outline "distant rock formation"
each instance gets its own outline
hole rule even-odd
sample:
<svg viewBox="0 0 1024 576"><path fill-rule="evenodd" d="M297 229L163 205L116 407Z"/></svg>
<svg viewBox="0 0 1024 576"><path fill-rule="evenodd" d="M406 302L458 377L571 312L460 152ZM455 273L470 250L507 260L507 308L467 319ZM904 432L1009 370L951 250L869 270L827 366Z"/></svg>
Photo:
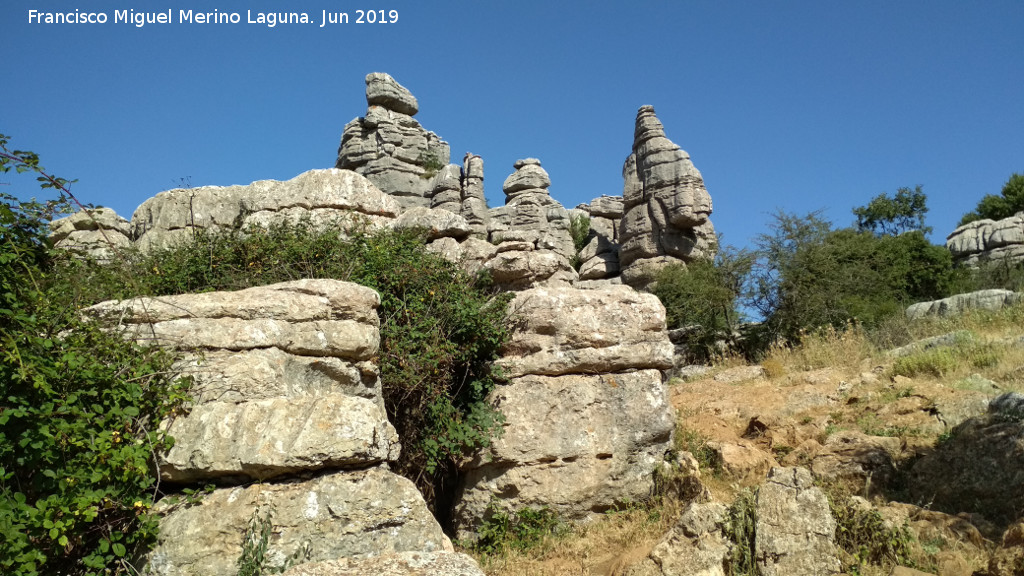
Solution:
<svg viewBox="0 0 1024 576"><path fill-rule="evenodd" d="M407 89L399 84L389 75L382 73L372 73L366 76L366 97L368 106L365 116L353 120L345 126L338 152L336 168L352 170L364 176L385 192L396 197L403 207L429 207L433 188L433 179L438 170L449 163L450 147L434 133L425 130L413 117L418 110L417 100Z"/></svg>
<svg viewBox="0 0 1024 576"><path fill-rule="evenodd" d="M955 260L969 266L975 267L984 262L1005 260L1010 263L1024 262L1024 211L1009 218L997 221L985 219L969 223L956 229L947 237L946 245Z"/></svg>
<svg viewBox="0 0 1024 576"><path fill-rule="evenodd" d="M971 309L998 310L1020 301L1024 296L1009 290L999 289L989 289L967 293L958 294L942 299L916 303L909 306L905 312L907 319L913 320L929 316L938 316L943 317L959 315Z"/></svg>
<svg viewBox="0 0 1024 576"><path fill-rule="evenodd" d="M176 444L158 463L163 481L176 484L214 482L221 486L196 505L178 507L165 498L156 507L163 515L158 546L148 555L148 573L163 576L227 576L235 574L246 528L255 512L272 511L275 534L267 554L269 566L281 566L286 558L304 547L306 561L312 562L404 552L443 552L452 548L413 483L390 472L386 464L397 459L400 450L397 434L386 418L375 360L380 343L376 310L380 298L372 289L336 280L301 280L243 290L106 302L86 310L92 316L117 320L127 337L177 350L185 355L176 368L194 379L194 404L188 414L165 422Z"/></svg>
<svg viewBox="0 0 1024 576"><path fill-rule="evenodd" d="M109 259L116 249L131 245L131 224L110 208L101 207L80 211L67 217L56 220L50 223L51 237L56 247L72 250L81 250L101 261Z"/></svg>
<svg viewBox="0 0 1024 576"><path fill-rule="evenodd" d="M712 211L712 204L700 173L691 162L688 154L667 138L662 125L651 106L642 106L637 113L634 134L633 151L626 160L623 170L624 184L623 196L624 214L619 226L620 263L624 283L639 287L648 285L659 268L674 262L686 263L698 259L712 259L716 251L716 238L709 216Z"/></svg>

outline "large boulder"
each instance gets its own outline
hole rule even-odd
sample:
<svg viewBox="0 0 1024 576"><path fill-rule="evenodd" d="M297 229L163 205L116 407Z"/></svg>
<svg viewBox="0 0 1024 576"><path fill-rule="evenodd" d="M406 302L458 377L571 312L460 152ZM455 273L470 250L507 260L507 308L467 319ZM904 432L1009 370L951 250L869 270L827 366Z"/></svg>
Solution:
<svg viewBox="0 0 1024 576"><path fill-rule="evenodd" d="M465 554L445 552L404 552L363 559L359 558L346 558L337 560L302 564L284 572L282 576L363 576L367 575L382 576L484 576L484 572L479 568L474 560Z"/></svg>
<svg viewBox="0 0 1024 576"><path fill-rule="evenodd" d="M956 260L970 266L976 266L985 261L1006 261L1011 264L1024 260L1024 211L1011 217L996 221L985 219L972 222L957 228L947 237L946 246Z"/></svg>
<svg viewBox="0 0 1024 576"><path fill-rule="evenodd" d="M81 210L69 216L50 222L50 237L56 247L65 249L82 251L101 261L109 260L118 249L130 246L131 224L110 208L101 207L99 208Z"/></svg>
<svg viewBox="0 0 1024 576"><path fill-rule="evenodd" d="M755 559L760 573L765 576L821 576L840 573L840 564L834 542L836 524L831 514L827 498L823 492L815 486L810 472L803 468L774 468L758 491L756 513Z"/></svg>
<svg viewBox="0 0 1024 576"><path fill-rule="evenodd" d="M158 543L148 557L148 571L157 576L232 576L237 574L237 561L242 552L243 537L254 514L264 516L269 512L273 529L266 557L271 567L282 566L287 558L299 552L306 563L345 558L363 558L399 552L438 552L451 549L451 544L427 508L420 494L410 481L379 467L364 470L344 471L291 482L267 483L219 489L203 497L197 505L173 505L162 501L157 508L163 515Z"/></svg>
<svg viewBox="0 0 1024 576"><path fill-rule="evenodd" d="M949 439L917 461L911 470L909 482L912 497L921 502L928 502L936 509L955 514L963 512L979 513L989 520L1005 526L1021 517L1024 506L1024 468L1020 464L1024 459L1024 395L1017 393L1006 393L992 400L986 414L966 420L951 431Z"/></svg>
<svg viewBox="0 0 1024 576"><path fill-rule="evenodd" d="M548 506L566 519L581 520L624 501L643 501L653 489L652 472L671 445L675 416L668 403L659 368L671 363L671 348L664 328L664 310L656 298L623 286L607 289L537 288L519 293L509 306L515 329L498 362L508 380L490 396L505 416L504 433L491 447L461 464L465 479L454 512L459 537L471 537L495 499L507 510Z"/></svg>
<svg viewBox="0 0 1024 576"><path fill-rule="evenodd" d="M688 154L667 138L662 125L651 106L642 106L637 113L632 151L623 168L624 185L623 198L624 214L619 224L620 263L624 282L634 286L648 286L659 268L673 263L683 263L698 259L713 259L716 249L714 230L709 218L712 210L712 204L700 173L693 165Z"/></svg>
<svg viewBox="0 0 1024 576"><path fill-rule="evenodd" d="M384 227L401 212L401 205L360 175L346 169L309 170L288 181L265 180L242 186L182 188L162 192L147 200L137 208L132 218L132 237L144 250L153 247L167 247L188 239L199 230L213 230L252 225L259 226L306 221L318 226L333 226L342 231L351 226L367 227L371 229Z"/></svg>
<svg viewBox="0 0 1024 576"><path fill-rule="evenodd" d="M920 319L929 316L956 316L973 309L998 310L1020 301L1023 296L1010 290L996 289L989 289L967 293L959 294L938 300L915 303L906 309L906 317L910 320Z"/></svg>

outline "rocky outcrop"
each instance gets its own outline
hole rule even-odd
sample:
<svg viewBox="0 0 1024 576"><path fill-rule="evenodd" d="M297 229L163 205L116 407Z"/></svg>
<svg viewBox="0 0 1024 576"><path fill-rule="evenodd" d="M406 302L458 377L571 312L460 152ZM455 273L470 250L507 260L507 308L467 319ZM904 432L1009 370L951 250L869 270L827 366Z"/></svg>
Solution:
<svg viewBox="0 0 1024 576"><path fill-rule="evenodd" d="M434 133L425 130L413 117L418 110L417 102L410 92L387 74L372 73L366 76L366 97L368 106L365 116L353 120L345 126L338 152L336 168L352 170L364 176L381 190L397 198L403 207L430 207L435 183L434 177L440 169L449 163L450 153L449 146Z"/></svg>
<svg viewBox="0 0 1024 576"><path fill-rule="evenodd" d="M484 576L484 573L470 557L463 554L445 552L435 553L407 552L362 559L348 558L323 562L302 564L283 573L284 576L364 576L368 575L381 576Z"/></svg>
<svg viewBox="0 0 1024 576"><path fill-rule="evenodd" d="M938 316L943 317L960 315L968 310L979 309L994 311L1021 301L1022 295L1009 290L997 289L990 289L960 294L938 300L916 303L906 308L906 316L910 321L930 316Z"/></svg>
<svg viewBox="0 0 1024 576"><path fill-rule="evenodd" d="M83 251L95 259L102 261L109 260L115 251L130 245L131 226L129 222L118 215L110 208L101 207L99 208L82 210L66 217L52 221L50 225L50 236L57 248Z"/></svg>
<svg viewBox="0 0 1024 576"><path fill-rule="evenodd" d="M815 484L810 472L803 468L773 468L758 492L756 514L755 558L760 574L767 576L820 576L840 573L840 565L834 543L836 524L831 514L827 498Z"/></svg>
<svg viewBox="0 0 1024 576"><path fill-rule="evenodd" d="M732 545L723 535L722 529L726 520L727 508L722 504L717 502L695 503L690 504L671 531L654 547L648 558L626 572L626 576L726 576L724 565Z"/></svg>
<svg viewBox="0 0 1024 576"><path fill-rule="evenodd" d="M164 191L147 200L137 208L132 218L132 237L141 248L166 247L191 237L198 230L215 230L248 225L265 226L282 223L294 223L305 220L317 226L333 226L343 231L350 226L365 226L371 229L384 227L399 215L401 207L395 199L383 193L369 181L358 174L347 170L327 169L307 171L288 181L263 180L248 185L222 187L212 186Z"/></svg>
<svg viewBox="0 0 1024 576"><path fill-rule="evenodd" d="M946 246L957 261L969 266L976 266L984 262L1005 260L1012 264L1024 260L1024 211L1009 218L996 221L985 219L969 223L956 229L947 237Z"/></svg>
<svg viewBox="0 0 1024 576"><path fill-rule="evenodd" d="M465 480L454 512L460 538L470 536L495 498L506 509L548 506L567 519L581 519L624 501L639 501L648 497L653 485L652 472L670 446L675 417L666 400L660 370L671 363L671 345L665 333L664 309L655 297L623 286L601 290L579 290L571 288L537 288L520 292L508 307L516 327L498 362L508 380L491 394L505 416L504 433L489 449L462 464Z"/></svg>
<svg viewBox="0 0 1024 576"><path fill-rule="evenodd" d="M221 486L197 505L184 506L167 497L157 505L163 515L159 543L148 559L150 573L160 575L214 576L236 574L243 536L252 517L269 515L274 528L268 558L271 566L280 566L298 551L305 562L403 552L438 552L451 547L413 483L388 471L385 465L398 459L399 439L384 410L376 358L380 344L377 293L365 287L334 280L301 280L244 290L106 302L85 310L88 315L116 323L126 337L176 350L183 356L175 368L193 380L191 410L163 424L176 443L158 462L161 479L174 485L213 482Z"/></svg>
<svg viewBox="0 0 1024 576"><path fill-rule="evenodd" d="M672 263L684 263L697 259L712 259L716 251L716 238L709 217L712 211L712 204L700 173L691 162L688 154L666 138L664 129L651 106L642 106L637 113L632 152L624 164L623 216L620 222L618 240L620 245L619 262L624 282L634 286L647 286L659 268Z"/></svg>
<svg viewBox="0 0 1024 576"><path fill-rule="evenodd" d="M934 508L954 514L965 512L980 513L989 520L1005 525L1021 517L1024 506L1024 467L1019 466L1024 459L1024 395L1017 393L1006 393L992 400L985 415L969 419L953 429L948 440L920 459L911 469L910 486L912 496L918 501L931 503Z"/></svg>

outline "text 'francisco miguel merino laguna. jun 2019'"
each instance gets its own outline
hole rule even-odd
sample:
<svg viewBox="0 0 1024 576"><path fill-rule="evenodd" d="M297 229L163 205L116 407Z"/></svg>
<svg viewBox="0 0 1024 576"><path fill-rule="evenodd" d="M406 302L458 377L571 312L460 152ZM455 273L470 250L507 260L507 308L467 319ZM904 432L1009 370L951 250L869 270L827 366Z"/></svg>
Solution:
<svg viewBox="0 0 1024 576"><path fill-rule="evenodd" d="M29 9L27 21L31 24L53 25L70 24L129 24L140 28L147 25L186 24L255 24L272 28L279 25L312 24L321 28L333 25L346 24L396 24L399 20L398 10L390 9L340 11L300 12L261 12L248 10L244 13L220 11L199 11L187 9L142 12L131 9L115 10L108 12L88 12L79 10L52 12Z"/></svg>

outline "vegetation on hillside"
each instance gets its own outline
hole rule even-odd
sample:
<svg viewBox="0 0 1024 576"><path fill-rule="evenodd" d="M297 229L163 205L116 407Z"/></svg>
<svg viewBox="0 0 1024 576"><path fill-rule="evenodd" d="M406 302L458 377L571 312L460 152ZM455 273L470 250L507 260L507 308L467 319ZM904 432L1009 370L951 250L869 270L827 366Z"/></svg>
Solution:
<svg viewBox="0 0 1024 576"><path fill-rule="evenodd" d="M977 220L985 219L998 220L1010 217L1021 211L1024 211L1024 174L1013 173L1004 185L999 195L987 194L979 202L974 210L965 214L960 221L958 227Z"/></svg>

